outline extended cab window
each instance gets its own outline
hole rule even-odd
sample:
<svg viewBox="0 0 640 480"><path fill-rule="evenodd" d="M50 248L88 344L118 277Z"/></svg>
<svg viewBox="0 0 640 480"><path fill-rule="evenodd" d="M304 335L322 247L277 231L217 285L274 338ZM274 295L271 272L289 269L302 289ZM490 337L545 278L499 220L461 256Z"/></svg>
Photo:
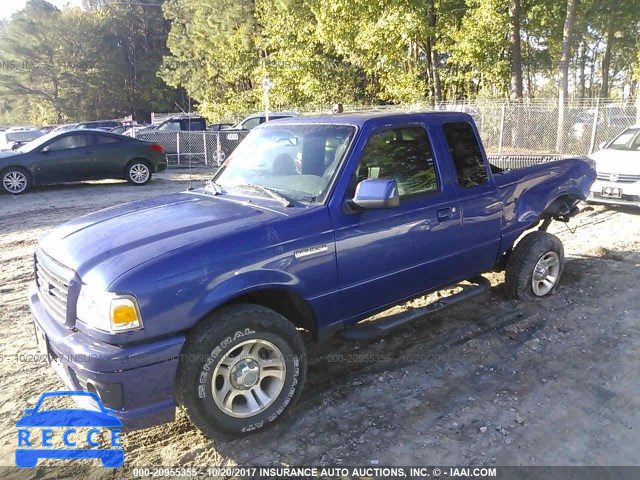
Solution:
<svg viewBox="0 0 640 480"><path fill-rule="evenodd" d="M457 175L459 185L466 188L487 184L489 181L484 162L478 142L474 132L470 124L465 122L456 122L454 123L447 123L443 125L445 135L454 163Z"/></svg>
<svg viewBox="0 0 640 480"><path fill-rule="evenodd" d="M399 195L405 197L437 191L438 185L431 146L425 129L417 126L409 126L405 127L383 129L370 137L362 153L360 163L357 170L357 182L367 179L395 179L398 185Z"/></svg>

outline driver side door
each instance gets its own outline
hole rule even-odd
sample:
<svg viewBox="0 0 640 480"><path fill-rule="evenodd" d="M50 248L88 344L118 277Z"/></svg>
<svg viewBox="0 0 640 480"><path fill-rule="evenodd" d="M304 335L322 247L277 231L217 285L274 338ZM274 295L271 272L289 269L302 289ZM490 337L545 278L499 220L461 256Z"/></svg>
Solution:
<svg viewBox="0 0 640 480"><path fill-rule="evenodd" d="M43 146L38 154L41 158L35 170L38 183L42 184L78 181L91 177L95 158L93 132L71 132L55 138Z"/></svg>
<svg viewBox="0 0 640 480"><path fill-rule="evenodd" d="M379 129L371 135L364 148L352 182L353 188L347 194L347 199L352 198L357 183L367 179L396 179L401 203L398 207L347 212L334 216L334 222L342 313L347 324L430 289L446 284L457 278L463 268L460 254L462 247L462 227L457 196L451 186L444 182L436 161L427 130L421 124Z"/></svg>

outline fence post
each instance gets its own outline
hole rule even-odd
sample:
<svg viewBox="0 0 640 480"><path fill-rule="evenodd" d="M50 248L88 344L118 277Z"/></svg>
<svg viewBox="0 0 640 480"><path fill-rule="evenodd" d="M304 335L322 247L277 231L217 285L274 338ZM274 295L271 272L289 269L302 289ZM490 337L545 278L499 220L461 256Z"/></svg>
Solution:
<svg viewBox="0 0 640 480"><path fill-rule="evenodd" d="M505 117L506 107L503 103L501 111L500 127L499 138L498 154L502 154L503 144L504 127Z"/></svg>
<svg viewBox="0 0 640 480"><path fill-rule="evenodd" d="M596 136L597 126L599 115L599 108L600 100L599 96L596 100L596 106L592 129L588 154L589 154L593 153L595 146L595 142Z"/></svg>
<svg viewBox="0 0 640 480"><path fill-rule="evenodd" d="M180 133L178 130L176 133L176 141L177 159L177 165L180 166Z"/></svg>
<svg viewBox="0 0 640 480"><path fill-rule="evenodd" d="M207 138L206 132L207 131L203 130L203 140L204 156L204 160L205 166L208 166L208 157Z"/></svg>
<svg viewBox="0 0 640 480"><path fill-rule="evenodd" d="M220 131L218 131L216 137L217 138L216 143L216 163L218 167L221 165L221 152L220 135Z"/></svg>

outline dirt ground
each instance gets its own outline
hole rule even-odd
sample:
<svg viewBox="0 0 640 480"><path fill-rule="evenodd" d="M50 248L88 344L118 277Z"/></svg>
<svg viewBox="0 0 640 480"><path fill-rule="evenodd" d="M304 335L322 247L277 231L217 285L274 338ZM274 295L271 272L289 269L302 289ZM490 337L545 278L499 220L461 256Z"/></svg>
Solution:
<svg viewBox="0 0 640 480"><path fill-rule="evenodd" d="M593 206L582 212L571 224L574 234L562 223L551 228L564 242L567 260L561 287L553 297L529 304L507 299L502 288L503 274L489 274L493 286L490 292L402 328L375 342L356 342L336 338L311 348L308 381L296 410L278 427L250 437L225 443L211 441L192 428L181 413L174 424L124 434L125 467L114 475L129 477L133 466L308 465L639 465L640 450L640 211ZM54 226L72 218L114 204L182 190L188 187L188 173L182 170L157 175L148 187L136 188L121 182L106 181L44 188L20 197L0 195L0 465L14 465L14 450L18 440L15 425L25 408L33 407L42 392L64 388L47 364L29 357L38 354L25 293L32 278L32 253L38 237ZM92 461L64 462L69 475L115 476ZM61 477L40 468L19 473L21 477ZM199 169L194 177L197 186L207 172ZM50 460L44 465L63 465Z"/></svg>

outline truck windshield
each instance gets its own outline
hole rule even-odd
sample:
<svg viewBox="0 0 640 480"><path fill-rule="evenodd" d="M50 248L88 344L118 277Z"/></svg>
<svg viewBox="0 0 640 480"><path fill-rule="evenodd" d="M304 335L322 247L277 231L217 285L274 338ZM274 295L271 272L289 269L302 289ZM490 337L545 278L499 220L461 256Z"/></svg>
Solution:
<svg viewBox="0 0 640 480"><path fill-rule="evenodd" d="M217 173L213 180L223 189L223 193L247 192L246 185L257 185L276 192L293 200L304 202L311 202L325 195L355 133L355 127L344 125L297 124L295 125L273 125L255 128L240 144ZM259 194L258 190L252 189L253 194Z"/></svg>

